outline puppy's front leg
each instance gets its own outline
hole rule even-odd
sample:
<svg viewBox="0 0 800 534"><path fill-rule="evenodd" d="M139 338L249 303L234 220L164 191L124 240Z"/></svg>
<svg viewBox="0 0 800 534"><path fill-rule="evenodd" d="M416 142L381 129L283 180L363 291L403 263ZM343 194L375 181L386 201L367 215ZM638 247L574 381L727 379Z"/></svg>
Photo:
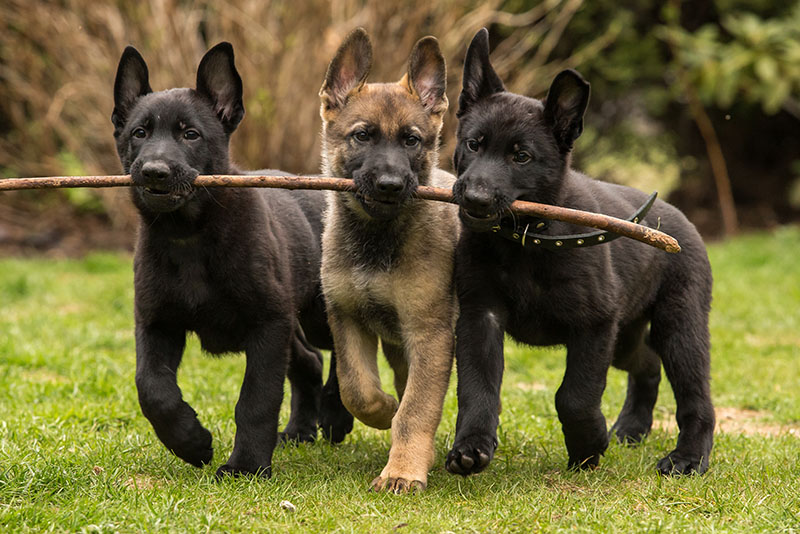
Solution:
<svg viewBox="0 0 800 534"><path fill-rule="evenodd" d="M579 468L592 468L598 465L600 456L604 453L608 445L608 433L604 416L601 411L601 400L605 387L608 370L611 364L616 330L609 324L600 327L585 330L578 336L574 336L567 344L567 363L563 381L556 394L556 409L561 422L569 457L568 467L572 469Z"/></svg>
<svg viewBox="0 0 800 534"><path fill-rule="evenodd" d="M290 313L283 317L269 321L260 332L246 342L246 368L240 395L235 410L236 432L233 452L227 462L216 471L218 478L225 475L256 474L263 477L271 477L271 462L278 435L278 421L289 357L290 345L293 338L293 324Z"/></svg>
<svg viewBox="0 0 800 534"><path fill-rule="evenodd" d="M501 314L480 302L472 303L466 298L461 298L459 318L456 327L456 349L458 412L454 444L447 456L445 465L449 472L466 476L481 471L487 467L492 460L497 444L496 435L500 410L500 393L504 364L503 356L505 321Z"/></svg>
<svg viewBox="0 0 800 534"><path fill-rule="evenodd" d="M329 310L329 320L338 359L338 375L341 400L348 411L365 424L372 427L382 429L389 428L398 405L397 401L382 390L377 363L377 337L362 327L358 321L331 306Z"/></svg>
<svg viewBox="0 0 800 534"><path fill-rule="evenodd" d="M197 467L210 463L213 454L211 433L200 424L194 410L182 398L181 391L177 383L177 370L182 358L185 342L185 331L162 324L146 325L136 322L136 383L140 406L144 415L151 423L158 437L167 448L183 460Z"/></svg>
<svg viewBox="0 0 800 534"><path fill-rule="evenodd" d="M381 473L372 483L372 489L376 491L384 490L396 493L403 493L415 489L424 490L427 484L427 474L433 464L435 454L434 447L435 432L439 424L452 366L453 348L452 313L439 319L426 317L424 324L413 325L406 330L406 350L409 362L408 378L399 408L393 419L391 428L392 442L388 461Z"/></svg>

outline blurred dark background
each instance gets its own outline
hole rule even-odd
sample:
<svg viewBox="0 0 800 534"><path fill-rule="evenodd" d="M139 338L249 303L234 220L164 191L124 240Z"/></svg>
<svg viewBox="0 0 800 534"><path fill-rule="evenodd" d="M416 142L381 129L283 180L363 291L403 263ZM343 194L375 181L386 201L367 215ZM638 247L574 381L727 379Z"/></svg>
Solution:
<svg viewBox="0 0 800 534"><path fill-rule="evenodd" d="M299 173L319 172L319 88L328 63L344 36L355 26L365 26L372 38L376 56L371 81L399 80L414 42L428 33L438 37L448 63L448 94L451 104L443 133L442 167L451 168L456 105L465 49L476 29L490 28L493 63L511 91L542 97L555 74L565 67L577 68L593 85L586 131L577 143L573 166L593 176L659 193L682 208L708 239L800 220L800 0L705 0L654 2L642 0L494 0L486 2L435 1L191 0L98 1L94 0L4 0L0 6L0 177L62 175L115 174L122 172L114 148L110 119L114 76L121 51L128 43L136 46L148 62L153 90L194 85L196 66L206 49L222 40L232 41L245 87L246 118L231 140L234 159L245 168L273 167ZM80 255L93 248L132 248L136 218L125 190L76 190L0 193L0 254Z"/></svg>

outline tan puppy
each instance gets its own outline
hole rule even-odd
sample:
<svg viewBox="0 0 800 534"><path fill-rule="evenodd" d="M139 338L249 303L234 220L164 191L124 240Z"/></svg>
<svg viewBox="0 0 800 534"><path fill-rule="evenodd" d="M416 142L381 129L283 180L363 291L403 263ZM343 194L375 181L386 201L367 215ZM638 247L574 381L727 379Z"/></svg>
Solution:
<svg viewBox="0 0 800 534"><path fill-rule="evenodd" d="M320 93L322 104L324 173L356 180L356 193L331 193L323 237L322 280L338 361L339 385L343 403L353 415L369 426L392 430L392 445L386 467L372 483L372 489L399 493L426 487L427 473L434 461L434 437L448 385L454 350L454 325L457 313L453 282L453 256L459 228L456 209L452 205L416 200L411 197L418 184L451 187L455 177L437 168L439 135L448 102L445 93L445 64L436 39L428 36L417 42L410 55L407 74L398 82L389 84L365 83L371 66L372 48L366 32L359 27L348 35L330 65ZM378 338L395 375L395 386L400 403L382 390L377 365Z"/></svg>

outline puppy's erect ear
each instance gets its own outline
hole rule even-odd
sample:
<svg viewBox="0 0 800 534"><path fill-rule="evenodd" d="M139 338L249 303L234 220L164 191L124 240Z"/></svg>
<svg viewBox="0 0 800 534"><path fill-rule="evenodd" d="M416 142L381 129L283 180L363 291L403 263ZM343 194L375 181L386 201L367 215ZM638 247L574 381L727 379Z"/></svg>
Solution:
<svg viewBox="0 0 800 534"><path fill-rule="evenodd" d="M583 129L583 116L587 107L590 93L590 85L576 70L567 69L558 74L552 83L545 101L544 118L551 127L557 143L561 152L566 153L571 150L574 142L580 135Z"/></svg>
<svg viewBox="0 0 800 534"><path fill-rule="evenodd" d="M322 103L321 114L325 115L326 111L340 110L346 103L349 95L360 90L364 85L372 63L372 47L368 36L364 28L358 27L349 33L341 45L328 67L324 82L319 92Z"/></svg>
<svg viewBox="0 0 800 534"><path fill-rule="evenodd" d="M233 47L229 42L221 42L209 50L202 59L198 68L197 75L196 92L209 100L221 122L226 133L231 134L236 128L244 116L242 80L235 67Z"/></svg>
<svg viewBox="0 0 800 534"><path fill-rule="evenodd" d="M446 89L446 68L445 61L436 38L430 35L419 40L413 48L409 58L407 74L400 80L399 84L407 88L413 95L417 97L428 112L434 115L441 115L447 110L448 100L445 93Z"/></svg>
<svg viewBox="0 0 800 534"><path fill-rule="evenodd" d="M455 116L459 117L466 113L471 106L482 99L496 93L505 91L504 85L490 63L489 54L489 34L487 28L482 28L475 35L468 49L465 59L462 86L462 91L459 98L459 108Z"/></svg>
<svg viewBox="0 0 800 534"><path fill-rule="evenodd" d="M124 51L119 63L116 75L114 89L114 109L112 113L111 120L117 130L123 126L129 112L137 98L152 91L149 85L149 76L146 63L138 51L133 46L127 46Z"/></svg>

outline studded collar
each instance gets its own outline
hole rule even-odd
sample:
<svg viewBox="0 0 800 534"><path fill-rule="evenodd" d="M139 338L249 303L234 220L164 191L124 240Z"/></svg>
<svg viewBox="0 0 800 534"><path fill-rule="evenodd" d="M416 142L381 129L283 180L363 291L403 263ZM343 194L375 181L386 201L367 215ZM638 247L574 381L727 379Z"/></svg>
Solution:
<svg viewBox="0 0 800 534"><path fill-rule="evenodd" d="M526 248L541 248L549 250L559 250L581 248L603 244L621 237L619 234L601 230L582 234L550 236L544 233L550 228L551 220L539 218L527 219L522 223L518 224L511 218L502 218L500 223L492 228L493 232ZM652 206L657 196L655 191L642 206L631 216L626 220L637 223L644 218Z"/></svg>

